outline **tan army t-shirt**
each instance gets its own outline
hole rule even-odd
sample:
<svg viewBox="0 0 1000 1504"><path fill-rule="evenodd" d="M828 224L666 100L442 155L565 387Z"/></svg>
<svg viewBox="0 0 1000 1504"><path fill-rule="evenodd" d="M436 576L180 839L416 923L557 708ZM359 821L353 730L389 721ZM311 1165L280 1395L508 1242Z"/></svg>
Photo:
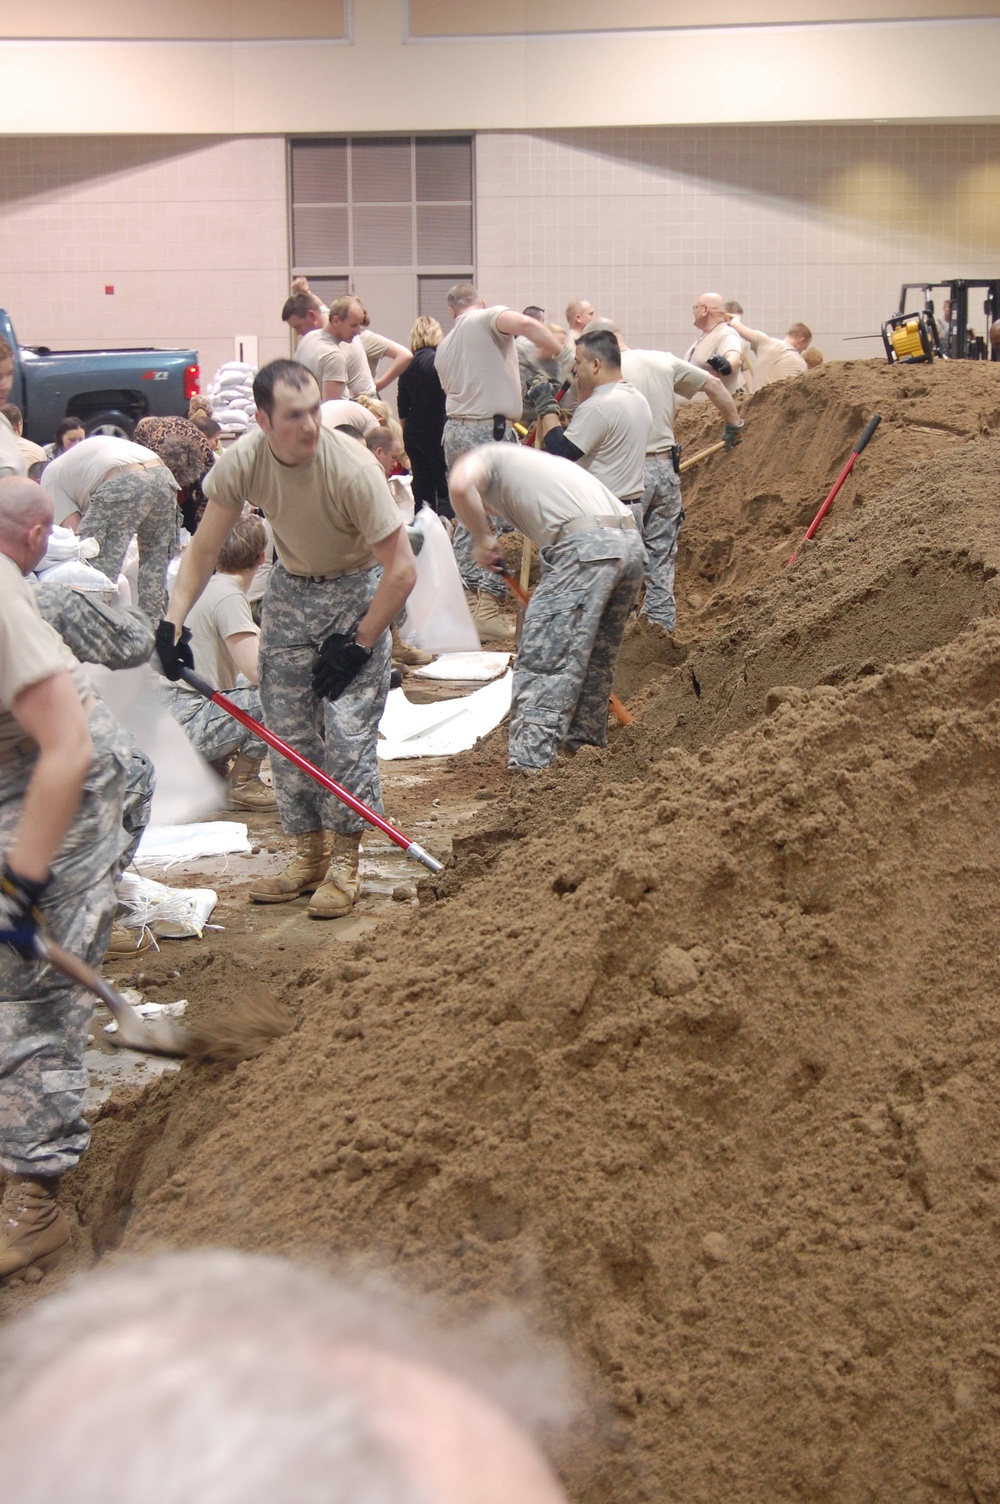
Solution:
<svg viewBox="0 0 1000 1504"><path fill-rule="evenodd" d="M622 375L645 395L651 409L652 424L647 445L647 454L658 454L669 450L675 443L673 428L678 396L688 399L695 397L706 385L711 373L682 360L668 352L630 349L622 352Z"/></svg>
<svg viewBox="0 0 1000 1504"><path fill-rule="evenodd" d="M629 381L603 383L578 405L566 430L566 439L584 452L576 463L601 481L617 498L636 498L642 494L644 487L644 462L652 420L650 406L645 397Z"/></svg>
<svg viewBox="0 0 1000 1504"><path fill-rule="evenodd" d="M326 330L313 330L304 335L295 350L294 359L305 366L314 376L322 391L324 382L337 382L343 384L351 397L362 395L375 395L374 383L364 349L357 338L349 342L339 342Z"/></svg>
<svg viewBox="0 0 1000 1504"><path fill-rule="evenodd" d="M241 510L246 500L260 509L272 525L277 558L289 573L301 576L325 576L363 571L375 565L370 546L391 536L400 526L400 516L379 463L354 437L321 428L317 453L307 462L294 466L282 464L274 456L262 429L244 435L215 463L202 484L208 500Z"/></svg>
<svg viewBox="0 0 1000 1504"><path fill-rule="evenodd" d="M374 381L379 363L388 350L391 341L369 328L361 330L352 343L360 343L364 350L371 375Z"/></svg>
<svg viewBox="0 0 1000 1504"><path fill-rule="evenodd" d="M575 463L543 451L512 444L487 444L472 451L485 464L487 478L481 495L487 510L508 521L541 549L555 542L564 523L584 517L631 516L631 512L599 480Z"/></svg>
<svg viewBox="0 0 1000 1504"><path fill-rule="evenodd" d="M707 367L708 360L716 356L731 357L734 353L742 358L742 342L736 331L727 323L723 322L699 337L683 356L686 362L708 369L710 374L717 374L725 387L732 394L744 390L742 369L728 376L713 371Z"/></svg>
<svg viewBox="0 0 1000 1504"><path fill-rule="evenodd" d="M487 309L471 308L462 313L436 350L435 367L446 397L447 417L485 421L500 413L511 421L519 419L522 411L520 376L515 339L497 328L497 318L509 310L499 305Z"/></svg>
<svg viewBox="0 0 1000 1504"><path fill-rule="evenodd" d="M756 391L769 384L803 374L809 369L801 354L782 340L777 339L757 330L750 343L754 353L754 361L751 380L748 384L751 390Z"/></svg>
<svg viewBox="0 0 1000 1504"><path fill-rule="evenodd" d="M363 438L379 425L377 417L361 404L349 398L327 400L321 404L321 421L324 427L331 429L342 427L350 427Z"/></svg>
<svg viewBox="0 0 1000 1504"><path fill-rule="evenodd" d="M32 586L9 557L0 553L0 756L25 739L26 733L11 711L11 707L23 691L64 670L70 673L82 704L88 712L93 705L94 699L82 666L59 635L40 615Z"/></svg>
<svg viewBox="0 0 1000 1504"><path fill-rule="evenodd" d="M0 478L11 476L24 476L27 472L27 465L18 444L17 437L9 421L4 414L0 413Z"/></svg>
<svg viewBox="0 0 1000 1504"><path fill-rule="evenodd" d="M253 620L249 602L234 575L216 572L187 617L186 625L191 630L191 647L197 672L216 689L226 692L236 687L238 671L226 645L226 638L239 634L259 635L259 629ZM181 680L178 686L196 693Z"/></svg>

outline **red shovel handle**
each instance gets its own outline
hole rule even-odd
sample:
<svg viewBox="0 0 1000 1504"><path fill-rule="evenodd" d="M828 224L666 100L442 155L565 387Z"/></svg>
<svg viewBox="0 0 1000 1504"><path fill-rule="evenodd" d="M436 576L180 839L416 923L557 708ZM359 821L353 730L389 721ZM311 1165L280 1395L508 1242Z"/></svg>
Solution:
<svg viewBox="0 0 1000 1504"><path fill-rule="evenodd" d="M428 853L417 843L412 841L376 812L361 802L345 788L311 763L281 738L219 692L192 670L183 668L180 677L196 691L213 702L340 800L355 813L386 835L409 856L419 861L431 871L436 873L443 870L443 864Z"/></svg>
<svg viewBox="0 0 1000 1504"><path fill-rule="evenodd" d="M805 533L802 542L812 539L836 496L854 467L857 460L869 442L881 421L881 414L876 414L870 421L855 445L847 462ZM801 546L801 542L790 558L786 567L790 567L795 561Z"/></svg>

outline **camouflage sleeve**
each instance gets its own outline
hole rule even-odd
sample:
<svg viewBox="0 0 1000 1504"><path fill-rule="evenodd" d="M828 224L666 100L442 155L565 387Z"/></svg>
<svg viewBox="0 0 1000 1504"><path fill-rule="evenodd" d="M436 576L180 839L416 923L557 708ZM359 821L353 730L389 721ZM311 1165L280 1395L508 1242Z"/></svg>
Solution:
<svg viewBox="0 0 1000 1504"><path fill-rule="evenodd" d="M154 646L153 628L139 608L110 606L93 595L86 595L67 586L54 584L41 584L35 593L40 614L59 634L80 661L100 664L112 669L135 667L149 660Z"/></svg>

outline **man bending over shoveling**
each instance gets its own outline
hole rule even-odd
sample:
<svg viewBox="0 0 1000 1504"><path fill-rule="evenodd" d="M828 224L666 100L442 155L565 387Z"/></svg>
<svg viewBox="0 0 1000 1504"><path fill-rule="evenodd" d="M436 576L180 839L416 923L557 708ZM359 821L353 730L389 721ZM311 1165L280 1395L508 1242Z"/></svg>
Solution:
<svg viewBox="0 0 1000 1504"><path fill-rule="evenodd" d="M583 744L606 745L609 695L626 622L641 586L647 556L631 512L597 479L568 460L516 445L486 444L456 459L448 480L453 508L472 534L476 561L495 570L501 563L487 512L507 520L539 548L544 573L527 609L522 639L515 663L509 742L509 767L530 770L549 766L560 748L572 754Z"/></svg>

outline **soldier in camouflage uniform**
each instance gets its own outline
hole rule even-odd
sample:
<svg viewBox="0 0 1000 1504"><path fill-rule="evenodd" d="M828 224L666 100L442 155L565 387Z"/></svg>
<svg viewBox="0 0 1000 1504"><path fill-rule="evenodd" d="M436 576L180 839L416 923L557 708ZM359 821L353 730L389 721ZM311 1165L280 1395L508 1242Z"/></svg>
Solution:
<svg viewBox="0 0 1000 1504"><path fill-rule="evenodd" d="M91 694L82 670L62 640L41 618L30 586L22 575L43 556L52 519L51 501L33 481L11 479L0 482L0 848L5 854L0 880L0 1043L0 1166L7 1176L0 1214L0 1281L56 1256L69 1240L68 1224L54 1196L59 1176L75 1165L90 1139L82 1108L86 1079L83 1058L93 998L34 957L34 939L42 922L55 941L95 966L103 959L115 906L114 884L127 843L121 808L129 752L123 734L105 706Z"/></svg>
<svg viewBox="0 0 1000 1504"><path fill-rule="evenodd" d="M166 601L166 568L178 545L177 487L169 469L158 463L153 469L112 474L95 489L86 515L80 525L79 536L96 538L100 545L100 552L95 561L110 580L117 581L131 538L136 536L138 548L138 605L152 622L158 619Z"/></svg>
<svg viewBox="0 0 1000 1504"><path fill-rule="evenodd" d="M492 568L498 562L489 514L502 516L538 546L544 573L529 605L515 665L509 744L509 766L522 770L549 766L560 747L573 754L583 744L605 745L607 736L608 703L625 624L639 593L647 556L630 511L597 479L568 460L527 448L491 444L470 452L457 462L449 480L452 503L473 537L478 562Z"/></svg>
<svg viewBox="0 0 1000 1504"><path fill-rule="evenodd" d="M144 613L137 608L113 606L91 592L83 592L58 583L47 583L43 580L34 594L42 618L57 631L78 660L101 665L113 670L137 667L149 661L154 647L153 630ZM150 817L155 781L155 768L131 733L121 727L121 734L130 750L124 798L123 824L129 840L121 862L122 870L129 865Z"/></svg>
<svg viewBox="0 0 1000 1504"><path fill-rule="evenodd" d="M178 631L209 579L220 549L239 517L245 500L251 500L272 523L277 561L270 575L263 605L260 663L262 701L267 725L364 803L382 810L376 744L390 670L390 623L402 608L417 576L409 541L383 471L369 451L352 438L322 427L318 383L301 363L278 360L261 369L254 382L258 429L240 439L215 465L204 483L209 505L184 555L167 616L157 631L157 649L165 675L175 680L192 655ZM283 902L311 892L310 916L321 919L346 915L357 897L359 844L364 822L282 757L273 760L273 775L283 829L295 838L295 857L281 875L256 880L250 896L256 902Z"/></svg>
<svg viewBox="0 0 1000 1504"><path fill-rule="evenodd" d="M446 465L450 469L461 454L492 441L518 442L512 423L520 417L523 403L516 337L528 338L544 358L558 356L562 344L541 321L500 305L488 308L473 285L461 282L449 290L448 301L455 323L436 350L435 368L446 396L446 420L443 440ZM477 565L468 531L459 520L453 536L453 545L463 583L470 594L473 618L484 640L512 638L513 630L496 611L496 600L505 598L505 589L492 572Z"/></svg>

